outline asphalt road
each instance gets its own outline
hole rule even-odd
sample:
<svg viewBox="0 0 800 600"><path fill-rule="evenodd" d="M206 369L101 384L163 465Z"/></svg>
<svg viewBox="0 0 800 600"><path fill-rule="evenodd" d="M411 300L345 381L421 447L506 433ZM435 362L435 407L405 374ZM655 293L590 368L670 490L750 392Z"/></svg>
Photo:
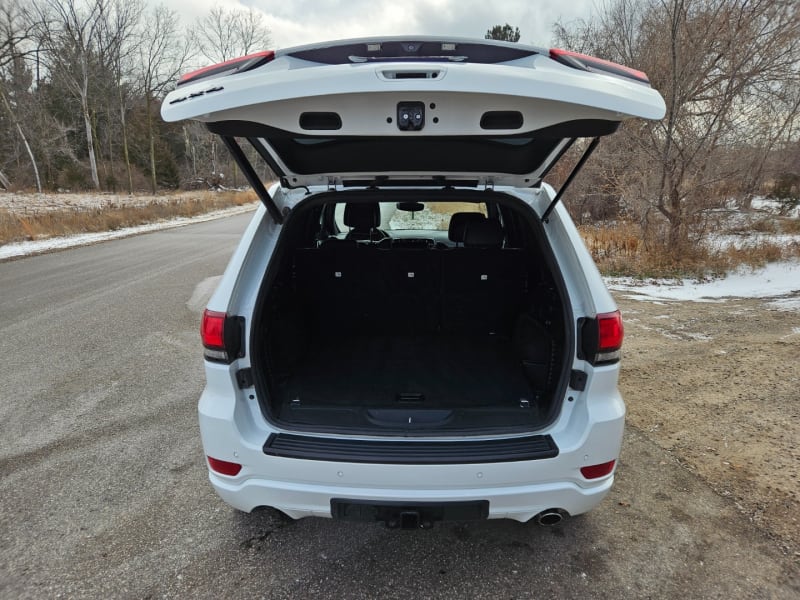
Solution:
<svg viewBox="0 0 800 600"><path fill-rule="evenodd" d="M194 409L203 384L196 286L221 273L249 217L247 215L0 264L0 598L42 597L373 598L554 598L568 597L797 598L800 591L796 558L782 555L777 543L741 516L736 507L654 445L645 434L629 427L615 489L598 510L553 528L502 521L442 525L428 531L393 531L376 524L352 524L317 518L293 522L267 512L245 515L228 508L208 485Z"/></svg>

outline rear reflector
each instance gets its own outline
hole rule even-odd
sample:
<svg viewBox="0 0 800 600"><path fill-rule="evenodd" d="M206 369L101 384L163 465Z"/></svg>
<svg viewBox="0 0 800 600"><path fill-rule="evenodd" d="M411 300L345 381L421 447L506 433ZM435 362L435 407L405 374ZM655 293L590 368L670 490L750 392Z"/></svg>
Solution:
<svg viewBox="0 0 800 600"><path fill-rule="evenodd" d="M615 459L604 463L583 467L580 470L584 478L589 479L595 479L603 477L611 473L613 470L615 463Z"/></svg>
<svg viewBox="0 0 800 600"><path fill-rule="evenodd" d="M214 76L219 76L227 74L244 72L263 65L273 60L275 55L273 51L262 51L198 69L181 76L177 84L179 86Z"/></svg>
<svg viewBox="0 0 800 600"><path fill-rule="evenodd" d="M208 456L207 458L209 466L214 472L228 476L235 476L243 469L241 464L225 461Z"/></svg>
<svg viewBox="0 0 800 600"><path fill-rule="evenodd" d="M594 72L600 72L630 79L650 85L649 78L644 72L602 59L566 50L558 49L550 49L550 57L558 62L577 69Z"/></svg>

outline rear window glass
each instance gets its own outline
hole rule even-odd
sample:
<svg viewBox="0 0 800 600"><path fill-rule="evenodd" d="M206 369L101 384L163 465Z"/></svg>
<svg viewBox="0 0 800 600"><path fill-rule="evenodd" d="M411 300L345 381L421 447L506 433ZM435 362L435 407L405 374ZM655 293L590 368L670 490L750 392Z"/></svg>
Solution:
<svg viewBox="0 0 800 600"><path fill-rule="evenodd" d="M456 202L422 202L422 210L412 212L398 209L395 203L381 203L381 229L388 231L419 230L436 231L448 231L450 219L453 214L461 212L475 212L488 216L487 208L485 203ZM335 212L336 223L340 231L346 232L350 229L343 222L344 204L337 204Z"/></svg>

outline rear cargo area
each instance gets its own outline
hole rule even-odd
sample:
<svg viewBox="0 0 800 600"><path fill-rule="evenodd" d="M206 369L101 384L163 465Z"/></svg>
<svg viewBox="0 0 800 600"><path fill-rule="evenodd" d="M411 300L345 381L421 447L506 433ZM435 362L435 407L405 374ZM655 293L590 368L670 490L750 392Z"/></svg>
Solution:
<svg viewBox="0 0 800 600"><path fill-rule="evenodd" d="M499 245L491 235L485 244L451 247L389 242L381 244L334 239L313 246L299 236L283 254L274 279L265 289L259 317L254 326L253 355L262 389L258 393L266 416L285 426L302 430L361 432L373 435L535 430L553 419L567 355L564 312L555 283L531 231Z"/></svg>

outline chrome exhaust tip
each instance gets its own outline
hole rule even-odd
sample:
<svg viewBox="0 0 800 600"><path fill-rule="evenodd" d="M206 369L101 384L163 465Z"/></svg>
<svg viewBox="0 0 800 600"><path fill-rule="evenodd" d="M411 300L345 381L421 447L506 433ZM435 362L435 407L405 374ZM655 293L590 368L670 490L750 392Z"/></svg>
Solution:
<svg viewBox="0 0 800 600"><path fill-rule="evenodd" d="M561 522L564 518L564 512L558 509L548 509L537 514L535 518L537 523L542 526L552 526Z"/></svg>

